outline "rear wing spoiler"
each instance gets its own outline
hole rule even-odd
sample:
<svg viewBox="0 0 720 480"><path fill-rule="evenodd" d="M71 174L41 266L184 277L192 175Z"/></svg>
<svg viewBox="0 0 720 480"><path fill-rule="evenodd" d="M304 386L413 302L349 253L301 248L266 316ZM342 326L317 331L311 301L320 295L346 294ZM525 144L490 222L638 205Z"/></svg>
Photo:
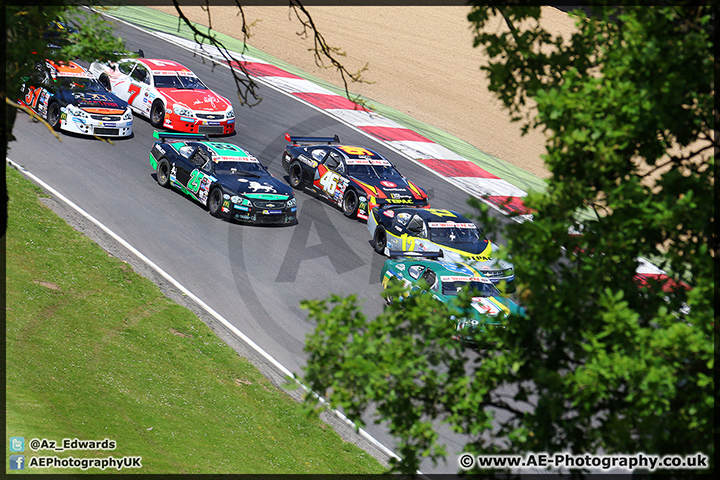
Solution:
<svg viewBox="0 0 720 480"><path fill-rule="evenodd" d="M163 143L165 143L166 139L183 140L202 140L209 141L209 138L207 134L182 133L180 132L165 132L153 131L153 137L162 140Z"/></svg>
<svg viewBox="0 0 720 480"><path fill-rule="evenodd" d="M285 134L285 139L289 142L296 144L305 143L305 144L320 143L338 143L340 142L339 138L337 134L332 137L310 137L292 136L288 133Z"/></svg>
<svg viewBox="0 0 720 480"><path fill-rule="evenodd" d="M436 252L427 252L407 251L389 251L389 258L393 259L402 258L416 258L420 259L424 258L429 259L435 259L442 258L444 254L440 251Z"/></svg>

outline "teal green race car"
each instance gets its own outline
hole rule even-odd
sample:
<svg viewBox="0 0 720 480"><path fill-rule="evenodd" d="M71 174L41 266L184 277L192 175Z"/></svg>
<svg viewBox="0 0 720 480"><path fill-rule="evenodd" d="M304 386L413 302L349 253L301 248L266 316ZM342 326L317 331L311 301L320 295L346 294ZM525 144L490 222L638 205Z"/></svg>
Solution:
<svg viewBox="0 0 720 480"><path fill-rule="evenodd" d="M257 158L235 144L211 141L203 134L164 132L155 132L154 137L159 139L150 150L150 164L155 171L158 184L167 188L176 188L206 207L213 216L226 218L248 223L284 225L297 223L297 204L292 188L270 174Z"/></svg>
<svg viewBox="0 0 720 480"><path fill-rule="evenodd" d="M508 314L525 316L524 309L502 295L492 282L478 270L467 264L436 261L423 257L413 258L403 257L387 259L382 269L382 284L385 289L393 282L400 282L408 289L408 296L420 291L419 282L423 279L430 287L430 291L435 298L457 308L458 315L462 315L458 300L458 294L464 289L474 290L471 307L471 315L459 318L455 314L449 319L456 323L457 333L453 338L468 343L475 343L475 332L481 332L489 326L502 326ZM389 304L393 299L386 296Z"/></svg>

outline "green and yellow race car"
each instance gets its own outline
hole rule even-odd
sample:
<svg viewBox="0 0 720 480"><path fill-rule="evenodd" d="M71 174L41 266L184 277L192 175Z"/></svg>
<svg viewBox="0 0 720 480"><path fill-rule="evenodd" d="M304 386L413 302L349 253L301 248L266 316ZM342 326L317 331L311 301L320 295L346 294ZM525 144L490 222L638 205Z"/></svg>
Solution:
<svg viewBox="0 0 720 480"><path fill-rule="evenodd" d="M489 326L502 326L509 315L525 316L525 310L508 298L503 296L490 280L475 268L467 264L431 260L425 257L400 257L386 260L382 270L382 284L385 289L393 282L400 282L406 287L407 295L424 292L420 287L420 282L424 281L429 287L427 293L454 308L458 313L449 319L455 323L457 332L452 338L469 343L475 343L475 333L483 330ZM464 313L459 306L458 295L464 289L473 291L470 315ZM395 299L385 295L386 301L390 303L396 300L402 301L404 297Z"/></svg>

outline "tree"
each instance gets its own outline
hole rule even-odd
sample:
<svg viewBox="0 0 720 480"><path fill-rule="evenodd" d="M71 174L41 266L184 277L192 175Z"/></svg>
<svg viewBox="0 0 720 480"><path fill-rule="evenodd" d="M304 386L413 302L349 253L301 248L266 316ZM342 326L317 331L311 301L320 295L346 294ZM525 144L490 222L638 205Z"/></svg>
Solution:
<svg viewBox="0 0 720 480"><path fill-rule="evenodd" d="M303 302L317 326L307 341L306 382L357 421L372 405L377 422L385 422L399 441L397 471L414 474L422 457L441 458L446 454L433 425L440 421L473 438L464 450L476 454L521 454L529 452L570 452L574 454L706 454L714 467L714 267L719 248L714 229L714 151L718 146L714 133L715 105L714 13L709 5L640 7L593 7L590 15L576 10L577 32L564 40L541 28L541 7L488 7L476 3L468 17L475 31L475 46L483 46L491 60L483 69L490 78L490 87L525 129L540 128L547 134L546 164L551 173L546 194L531 194L524 203L534 212L534 221L510 225L504 233L516 268L517 296L527 312L527 318L509 318L506 327L482 333L483 348L474 355L448 339L448 312L428 295L418 295L387 307L376 319L366 319L353 297ZM678 281L638 284L634 277L639 255L656 259ZM499 229L482 203L470 201L487 232ZM583 236L573 235L568 228L581 222Z"/></svg>

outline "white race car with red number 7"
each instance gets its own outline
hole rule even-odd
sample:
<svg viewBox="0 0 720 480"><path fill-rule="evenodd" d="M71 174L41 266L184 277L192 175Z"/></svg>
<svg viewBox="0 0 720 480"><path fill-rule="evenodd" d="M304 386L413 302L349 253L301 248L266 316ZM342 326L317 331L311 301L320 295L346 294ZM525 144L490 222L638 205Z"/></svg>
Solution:
<svg viewBox="0 0 720 480"><path fill-rule="evenodd" d="M108 89L128 103L133 111L148 118L153 126L166 128L181 132L215 135L226 135L234 132L235 122L234 110L230 101L209 89L191 70L176 62L164 59L126 58L115 62L105 63L93 62L88 70Z"/></svg>

